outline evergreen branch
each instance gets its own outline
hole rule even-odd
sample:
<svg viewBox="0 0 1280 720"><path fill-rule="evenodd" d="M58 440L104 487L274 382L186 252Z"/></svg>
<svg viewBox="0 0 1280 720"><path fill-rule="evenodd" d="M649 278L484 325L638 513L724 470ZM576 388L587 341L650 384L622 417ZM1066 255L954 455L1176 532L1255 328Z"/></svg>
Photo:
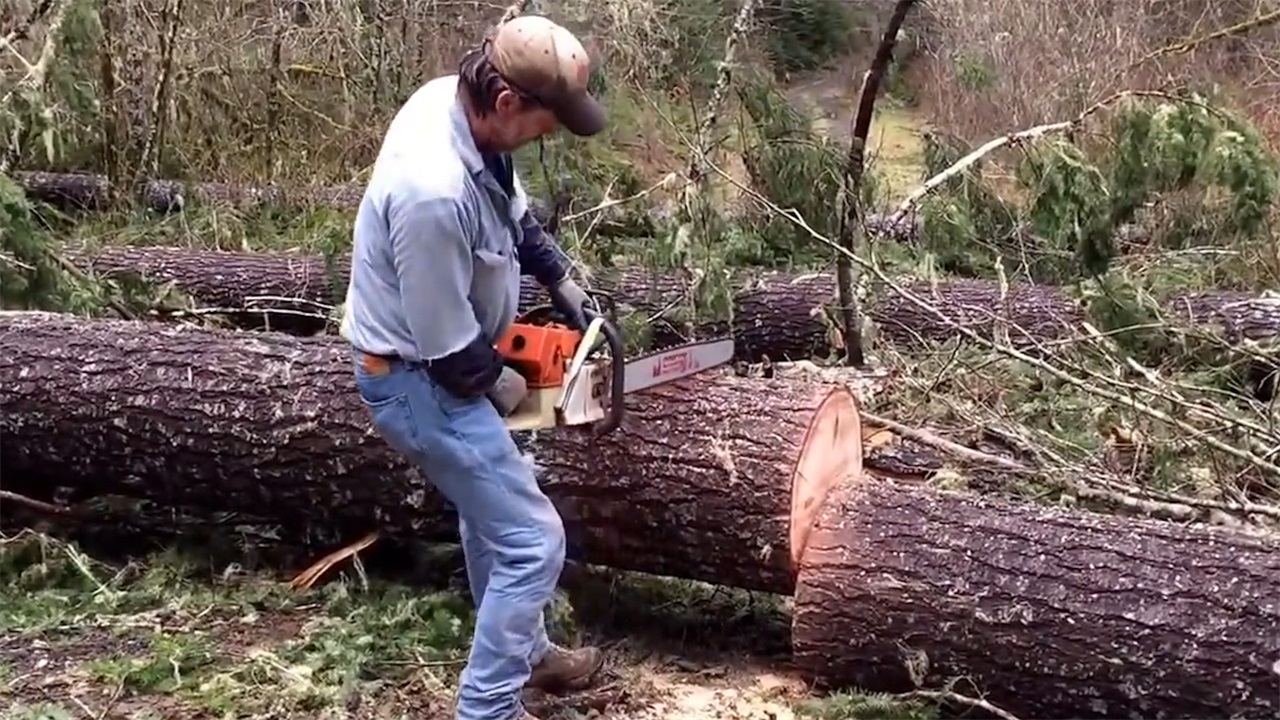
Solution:
<svg viewBox="0 0 1280 720"><path fill-rule="evenodd" d="M1020 145L1052 134L1070 132L1077 129L1093 115L1125 99L1139 97L1155 97L1173 100L1173 96L1159 91L1121 91L1089 107L1073 119L1040 125L1004 135L991 140L967 154L951 165L928 179L906 196L886 221L891 226L897 224L927 195L951 179L961 174L987 155L1002 147Z"/></svg>

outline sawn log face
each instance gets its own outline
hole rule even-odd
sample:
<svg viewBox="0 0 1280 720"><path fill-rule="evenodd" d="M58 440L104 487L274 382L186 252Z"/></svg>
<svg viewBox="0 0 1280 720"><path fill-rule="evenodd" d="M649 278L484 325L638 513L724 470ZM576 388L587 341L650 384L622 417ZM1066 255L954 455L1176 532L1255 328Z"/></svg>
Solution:
<svg viewBox="0 0 1280 720"><path fill-rule="evenodd" d="M845 485L831 493L801 561L795 599L793 639L797 661L823 685L852 685L888 692L913 690L906 663L916 664L934 687L958 675L973 679L976 689L963 684L955 690L980 695L1021 717L1274 717L1280 706L1274 663L1280 659L1280 545L1216 528L1058 511L1032 505L873 481Z"/></svg>
<svg viewBox="0 0 1280 720"><path fill-rule="evenodd" d="M90 320L40 314L0 313L0 442L6 485L51 492L50 483L74 482L73 494L81 498L110 492L215 513L241 513L278 518L282 539L331 545L376 528L387 534L455 541L456 531L435 490L373 432L355 387L348 348L341 339L200 329L155 323ZM573 556L586 562L786 593L795 585L788 554L791 477L807 423L830 387L790 381L741 378L713 371L627 399L629 416L622 429L592 444L577 430L541 431L529 443L549 495L562 511Z"/></svg>

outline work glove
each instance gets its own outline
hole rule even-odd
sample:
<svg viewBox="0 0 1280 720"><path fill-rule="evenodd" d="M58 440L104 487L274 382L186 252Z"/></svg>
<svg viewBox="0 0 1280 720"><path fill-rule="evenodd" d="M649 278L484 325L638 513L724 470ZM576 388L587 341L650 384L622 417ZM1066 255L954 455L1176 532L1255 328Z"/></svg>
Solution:
<svg viewBox="0 0 1280 720"><path fill-rule="evenodd" d="M553 307L567 318L572 326L580 330L585 330L588 323L584 306L590 301L588 295L576 282L566 275L562 280L549 290Z"/></svg>
<svg viewBox="0 0 1280 720"><path fill-rule="evenodd" d="M505 365L499 377L487 395L501 416L507 417L514 411L527 394L527 384L525 378L512 368Z"/></svg>

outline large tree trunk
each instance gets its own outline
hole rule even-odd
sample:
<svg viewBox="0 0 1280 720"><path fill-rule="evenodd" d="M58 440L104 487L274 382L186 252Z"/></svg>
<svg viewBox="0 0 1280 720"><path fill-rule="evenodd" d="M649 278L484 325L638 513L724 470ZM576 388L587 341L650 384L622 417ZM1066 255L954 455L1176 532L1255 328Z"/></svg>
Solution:
<svg viewBox="0 0 1280 720"><path fill-rule="evenodd" d="M365 188L361 185L349 184L321 187L307 187L291 188L211 182L184 182L172 180L146 180L136 194L145 208L158 212L171 212L184 209L191 204L229 206L244 209L259 207L301 207L312 206L353 209L359 206ZM57 207L82 210L100 210L107 206L111 197L109 180L101 175L82 173L16 172L14 177L29 196Z"/></svg>
<svg viewBox="0 0 1280 720"><path fill-rule="evenodd" d="M973 680L955 690L983 697L1022 717L1274 717L1280 708L1276 662L1280 659L1280 544L1214 528L1093 515L875 481L842 484L831 492L799 564L792 637L797 661L823 686L858 686L875 691L913 691L913 671L933 688L959 675Z"/></svg>
<svg viewBox="0 0 1280 720"><path fill-rule="evenodd" d="M250 185L241 183L207 182L150 179L140 181L132 196L145 208L160 213L178 212L193 205L237 208L243 211L267 208L297 210L308 208L328 208L346 211L355 211L362 200L365 188L363 184L350 183L327 186ZM13 175L29 197L63 209L96 211L107 208L112 199L111 184L106 176L88 173L58 173L22 171ZM552 209L535 198L530 198L530 207L548 231L554 233L558 224L558 216L553 216ZM636 228L612 218L603 227L615 235L646 231L644 227ZM567 195L559 200L567 203Z"/></svg>
<svg viewBox="0 0 1280 720"><path fill-rule="evenodd" d="M324 309L315 305L340 302L346 288L349 257L336 258L329 267L321 257L308 255L239 253L152 247L116 247L97 250L69 249L66 256L86 268L112 278L135 274L172 285L239 327L264 327L298 335L323 332L328 322ZM911 282L906 287L939 312L931 312L888 290L873 298L866 309L883 339L900 348L955 338L954 322L983 337L1005 336L1015 346L1037 355L1045 343L1074 336L1085 316L1079 305L1059 289L1050 286L1014 285L1004 294L996 283L966 278L937 283ZM733 321L737 358L748 361L796 359L827 355L842 344L827 309L835 302L835 277L826 273L800 274L745 270L737 275ZM650 320L651 345L662 346L690 337L719 333L731 328L722 319L683 320L694 289L679 273L631 269L611 269L596 273L587 284L612 293L623 309L632 308ZM1166 304L1166 323L1210 334L1231 345L1280 336L1280 302L1235 291L1185 294ZM1272 396L1274 364L1254 357L1246 380L1262 400ZM548 301L545 291L526 277L520 294L523 308Z"/></svg>
<svg viewBox="0 0 1280 720"><path fill-rule="evenodd" d="M82 266L111 278L132 274L170 284L203 305L244 311L245 318L276 310L269 323L273 329L308 334L322 330L325 321L318 315L310 321L298 317L300 303L332 303L346 292L349 257L334 258L330 273L322 257L279 253L243 253L158 247L112 247L68 250L65 254ZM826 273L792 274L773 271L746 271L735 278L734 323L738 357L750 361L807 358L828 353L840 345L825 310L835 302L835 276ZM1003 299L997 284L979 280L955 280L936 284L910 283L910 288L937 306L945 316L989 337L998 321L1007 326L1011 342L1020 346L1066 337L1083 316L1077 304L1050 286L1014 286ZM689 305L694 288L677 273L630 269L595 272L587 284L611 293L619 303L656 316L652 325L658 344L691 335L724 331L725 322L710 320L688 323L677 319ZM872 302L867 311L889 341L905 345L946 340L956 334L944 321L890 292ZM521 296L523 306L547 302L546 294L531 278L525 278Z"/></svg>
<svg viewBox="0 0 1280 720"><path fill-rule="evenodd" d="M455 527L430 484L374 434L353 382L349 348L337 337L300 338L274 333L245 333L150 323L87 320L48 314L0 313L0 442L6 488L49 495L55 485L66 485L64 502L107 493L205 512L272 518L279 538L328 546L375 528L390 535L456 541ZM527 442L548 494L562 511L574 556L589 563L786 593L794 586L792 559L829 487L861 465L860 429L856 405L848 389L794 380L754 379L713 371L627 398L628 417L621 429L591 444L581 430L542 431Z"/></svg>

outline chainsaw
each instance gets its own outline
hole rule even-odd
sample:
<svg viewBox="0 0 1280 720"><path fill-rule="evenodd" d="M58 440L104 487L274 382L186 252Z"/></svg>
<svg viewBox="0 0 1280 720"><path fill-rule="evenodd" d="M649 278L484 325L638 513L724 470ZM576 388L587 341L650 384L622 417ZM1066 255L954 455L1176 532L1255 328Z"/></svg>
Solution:
<svg viewBox="0 0 1280 720"><path fill-rule="evenodd" d="M733 338L724 337L681 344L625 360L621 334L613 320L613 313L587 309L588 324L583 331L572 327L550 306L535 306L519 317L495 345L505 363L523 375L529 393L506 418L506 426L513 431L596 424L595 433L602 436L620 426L625 412L623 397L728 363L734 355ZM606 346L609 354L602 357L599 351Z"/></svg>

